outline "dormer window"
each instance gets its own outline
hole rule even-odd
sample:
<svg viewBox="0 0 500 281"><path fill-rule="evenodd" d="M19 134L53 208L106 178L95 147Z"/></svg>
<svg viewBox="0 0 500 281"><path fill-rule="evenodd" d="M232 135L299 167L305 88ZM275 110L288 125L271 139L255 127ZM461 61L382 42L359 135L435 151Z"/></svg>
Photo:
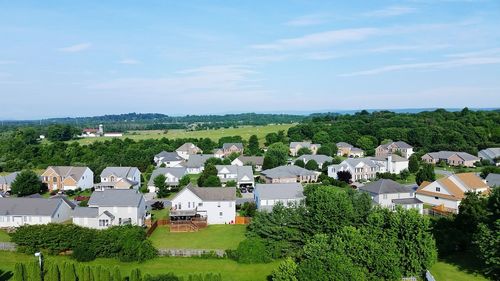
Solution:
<svg viewBox="0 0 500 281"><path fill-rule="evenodd" d="M440 187L436 187L436 192L440 192Z"/></svg>

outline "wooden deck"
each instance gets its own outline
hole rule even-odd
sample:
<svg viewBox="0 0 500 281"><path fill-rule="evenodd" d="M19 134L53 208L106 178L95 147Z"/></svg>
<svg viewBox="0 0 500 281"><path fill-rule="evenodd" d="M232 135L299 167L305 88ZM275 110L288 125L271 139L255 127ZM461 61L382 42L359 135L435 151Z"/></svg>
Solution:
<svg viewBox="0 0 500 281"><path fill-rule="evenodd" d="M200 230L198 229L206 228L208 224L207 223L207 219L205 218L193 218L189 220L183 220L171 221L170 224L170 232L196 232Z"/></svg>

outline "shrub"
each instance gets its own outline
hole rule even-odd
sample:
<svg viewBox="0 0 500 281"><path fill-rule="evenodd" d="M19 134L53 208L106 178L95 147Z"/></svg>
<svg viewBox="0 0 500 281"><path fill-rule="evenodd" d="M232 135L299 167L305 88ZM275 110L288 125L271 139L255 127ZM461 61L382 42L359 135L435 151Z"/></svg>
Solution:
<svg viewBox="0 0 500 281"><path fill-rule="evenodd" d="M262 239L258 238L248 238L239 243L238 248L234 251L229 251L228 256L233 259L241 263L248 263L246 264L255 263L267 263L271 261L270 256Z"/></svg>

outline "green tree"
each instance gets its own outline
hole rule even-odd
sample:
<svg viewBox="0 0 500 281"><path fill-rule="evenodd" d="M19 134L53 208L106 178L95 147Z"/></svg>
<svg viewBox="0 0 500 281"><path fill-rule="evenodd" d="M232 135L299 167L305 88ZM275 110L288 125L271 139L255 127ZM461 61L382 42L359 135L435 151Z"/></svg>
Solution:
<svg viewBox="0 0 500 281"><path fill-rule="evenodd" d="M409 177L411 175L408 169L405 169L401 171L399 175L401 179L406 181Z"/></svg>
<svg viewBox="0 0 500 281"><path fill-rule="evenodd" d="M168 197L169 193L168 187L166 183L166 179L165 175L161 174L160 174L156 176L153 181L155 187L157 191L157 195L159 198L163 198Z"/></svg>
<svg viewBox="0 0 500 281"><path fill-rule="evenodd" d="M331 143L331 139L328 133L324 131L320 131L317 133L313 135L312 141L317 144L324 144Z"/></svg>
<svg viewBox="0 0 500 281"><path fill-rule="evenodd" d="M52 125L48 127L47 132L47 138L51 141L66 141L71 140L74 136L78 134L79 130L69 125L62 125L56 124L58 125Z"/></svg>
<svg viewBox="0 0 500 281"><path fill-rule="evenodd" d="M357 140L356 145L357 146L366 151L373 150L375 147L375 142L374 142L372 137L370 136L362 136Z"/></svg>
<svg viewBox="0 0 500 281"><path fill-rule="evenodd" d="M289 149L285 144L278 142L279 143L274 143L269 146L264 158L263 167L263 169L269 169L283 165L287 164L288 157L288 153Z"/></svg>
<svg viewBox="0 0 500 281"><path fill-rule="evenodd" d="M32 171L28 170L24 170L17 175L11 186L11 190L12 194L18 195L20 197L29 195L41 192L43 187L42 183L37 175Z"/></svg>
<svg viewBox="0 0 500 281"><path fill-rule="evenodd" d="M423 164L421 168L416 174L416 183L420 186L422 182L426 181L431 182L435 181L436 177L435 174L434 167L432 164Z"/></svg>
<svg viewBox="0 0 500 281"><path fill-rule="evenodd" d="M304 168L305 166L305 164L303 160L301 159L297 159L296 161L295 159L294 165L300 167Z"/></svg>
<svg viewBox="0 0 500 281"><path fill-rule="evenodd" d="M414 173L415 173L419 170L420 164L418 158L415 154L414 154L410 156L409 161L408 168L409 172Z"/></svg>
<svg viewBox="0 0 500 281"><path fill-rule="evenodd" d="M348 171L338 171L337 174L337 178L338 180L346 183L350 183L352 176L350 172Z"/></svg>
<svg viewBox="0 0 500 281"><path fill-rule="evenodd" d="M318 163L314 160L312 160L312 159L308 161L305 165L305 167L306 169L315 171L319 169L319 167Z"/></svg>
<svg viewBox="0 0 500 281"><path fill-rule="evenodd" d="M218 176L210 175L203 183L202 187L218 187L222 186L222 184L219 177Z"/></svg>
<svg viewBox="0 0 500 281"><path fill-rule="evenodd" d="M338 148L333 144L322 144L318 149L316 154L321 155L331 156L335 156L337 153Z"/></svg>
<svg viewBox="0 0 500 281"><path fill-rule="evenodd" d="M258 137L255 135L251 135L249 139L247 150L249 155L256 155L260 154L260 150Z"/></svg>
<svg viewBox="0 0 500 281"><path fill-rule="evenodd" d="M186 186L190 183L191 179L189 175L184 175L179 181L179 186L182 187Z"/></svg>
<svg viewBox="0 0 500 281"><path fill-rule="evenodd" d="M301 148L297 151L297 156L308 155L312 154L312 152L309 148L303 147Z"/></svg>
<svg viewBox="0 0 500 281"><path fill-rule="evenodd" d="M237 186L237 182L233 180L230 180L226 182L226 187L235 187Z"/></svg>
<svg viewBox="0 0 500 281"><path fill-rule="evenodd" d="M289 257L288 257L280 263L278 267L272 272L271 279L273 281L298 281L297 276L296 278L297 264Z"/></svg>

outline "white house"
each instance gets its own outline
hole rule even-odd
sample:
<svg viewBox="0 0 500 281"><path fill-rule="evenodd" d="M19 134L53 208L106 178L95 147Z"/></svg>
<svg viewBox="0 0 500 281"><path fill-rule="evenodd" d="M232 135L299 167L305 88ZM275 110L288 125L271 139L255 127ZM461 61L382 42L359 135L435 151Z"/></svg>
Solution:
<svg viewBox="0 0 500 281"><path fill-rule="evenodd" d="M187 172L187 168L183 167L177 167L173 168L158 168L154 170L152 174L148 183L148 188L149 192L155 192L157 191L155 186L154 183L155 178L160 175L164 175L166 179L165 183L169 186L178 186L180 180L183 176L188 174Z"/></svg>
<svg viewBox="0 0 500 281"><path fill-rule="evenodd" d="M288 206L292 204L301 204L305 199L303 192L303 186L299 183L283 183L281 184L257 184L254 193L254 199L256 203L258 211L259 210L271 211L274 206L279 203L283 204L284 206Z"/></svg>
<svg viewBox="0 0 500 281"><path fill-rule="evenodd" d="M395 209L397 205L405 209L415 209L421 214L423 214L423 202L416 198L414 189L410 187L404 186L396 182L389 179L381 179L363 186L359 186L359 190L363 192L367 192L371 197L374 203L386 208Z"/></svg>
<svg viewBox="0 0 500 281"><path fill-rule="evenodd" d="M8 198L0 198L0 228L13 227L18 227L24 225L33 225L53 223L61 223L70 220L74 206L69 200L61 197L48 199L44 198L17 198L12 197Z"/></svg>
<svg viewBox="0 0 500 281"><path fill-rule="evenodd" d="M214 154L195 154L190 156L185 165L188 174L199 174L203 172L205 163L208 159L213 158L214 158Z"/></svg>
<svg viewBox="0 0 500 281"><path fill-rule="evenodd" d="M402 157L406 158L407 159L414 153L413 151L413 147L407 143L403 141L398 141L389 143L385 144L382 144L377 147L375 151L375 155L378 157L385 157L389 155L390 154L394 154L398 153L402 155Z"/></svg>
<svg viewBox="0 0 500 281"><path fill-rule="evenodd" d="M306 148L310 150L311 150L312 154L316 154L318 149L321 147L321 144L314 144L310 142L306 141L304 142L291 142L289 146L289 149L290 155L295 156L297 156L298 151L302 148Z"/></svg>
<svg viewBox="0 0 500 281"><path fill-rule="evenodd" d="M147 212L145 200L143 196L139 191L131 189L126 190L114 189L104 189L106 190L93 192L88 203L88 207L76 207L73 216L73 223L85 227L99 229L104 229L112 226L129 224L143 226Z"/></svg>
<svg viewBox="0 0 500 281"><path fill-rule="evenodd" d="M141 173L137 167L106 167L102 172L100 176L101 182L98 186L121 189L131 189L129 188L137 189L141 186Z"/></svg>
<svg viewBox="0 0 500 281"><path fill-rule="evenodd" d="M193 187L192 185L188 185L177 194L172 200L172 209L170 212L171 220L189 220L196 217L206 218L208 224L230 224L235 222L236 212L236 189L231 187L220 188L216 187Z"/></svg>
<svg viewBox="0 0 500 281"><path fill-rule="evenodd" d="M159 167L163 165L166 167L183 167L184 162L185 164L185 159L180 156L177 152L169 152L163 151L158 154L154 156L154 161L158 167Z"/></svg>
<svg viewBox="0 0 500 281"><path fill-rule="evenodd" d="M234 181L237 183L237 187L242 188L252 188L254 185L254 180L253 171L251 166L244 166L222 165L215 165L218 172L217 176L219 177L222 183L226 183L229 181Z"/></svg>
<svg viewBox="0 0 500 281"><path fill-rule="evenodd" d="M74 190L78 188L85 189L89 189L93 187L94 173L87 167L63 166L49 166L44 172L41 176L43 183L47 184L50 191L57 190Z"/></svg>
<svg viewBox="0 0 500 281"><path fill-rule="evenodd" d="M380 172L383 173L387 172L395 174L400 174L402 170L408 170L409 160L396 154L388 154L387 156L371 157L370 159L377 163L380 167Z"/></svg>
<svg viewBox="0 0 500 281"><path fill-rule="evenodd" d="M324 163L333 161L333 158L329 156L316 154L318 155L305 154L307 155L302 155L297 158L296 160L302 160L306 165L310 160L314 160L317 163L319 168L321 169Z"/></svg>
<svg viewBox="0 0 500 281"><path fill-rule="evenodd" d="M238 158L234 159L231 163L231 165L242 166L248 165L249 166L253 166L255 169L255 171L261 171L262 169L264 158L263 156L239 156Z"/></svg>
<svg viewBox="0 0 500 281"><path fill-rule="evenodd" d="M339 164L332 165L328 166L328 176L336 179L338 178L337 173L341 171L347 171L351 174L353 182L368 180L376 177L376 173L381 172L382 165L376 162L369 158L350 158L343 161Z"/></svg>
<svg viewBox="0 0 500 281"><path fill-rule="evenodd" d="M473 173L461 173L459 174L454 174L437 180L433 182L423 182L416 192L416 197L423 202L435 206L444 206L448 212L458 213L458 209L461 201L464 197L465 192L487 193L490 189L488 185L479 177Z"/></svg>
<svg viewBox="0 0 500 281"><path fill-rule="evenodd" d="M191 155L200 154L203 152L200 148L195 145L195 144L188 142L189 143L185 143L178 148L177 147L176 151L180 157L187 160L189 159Z"/></svg>

